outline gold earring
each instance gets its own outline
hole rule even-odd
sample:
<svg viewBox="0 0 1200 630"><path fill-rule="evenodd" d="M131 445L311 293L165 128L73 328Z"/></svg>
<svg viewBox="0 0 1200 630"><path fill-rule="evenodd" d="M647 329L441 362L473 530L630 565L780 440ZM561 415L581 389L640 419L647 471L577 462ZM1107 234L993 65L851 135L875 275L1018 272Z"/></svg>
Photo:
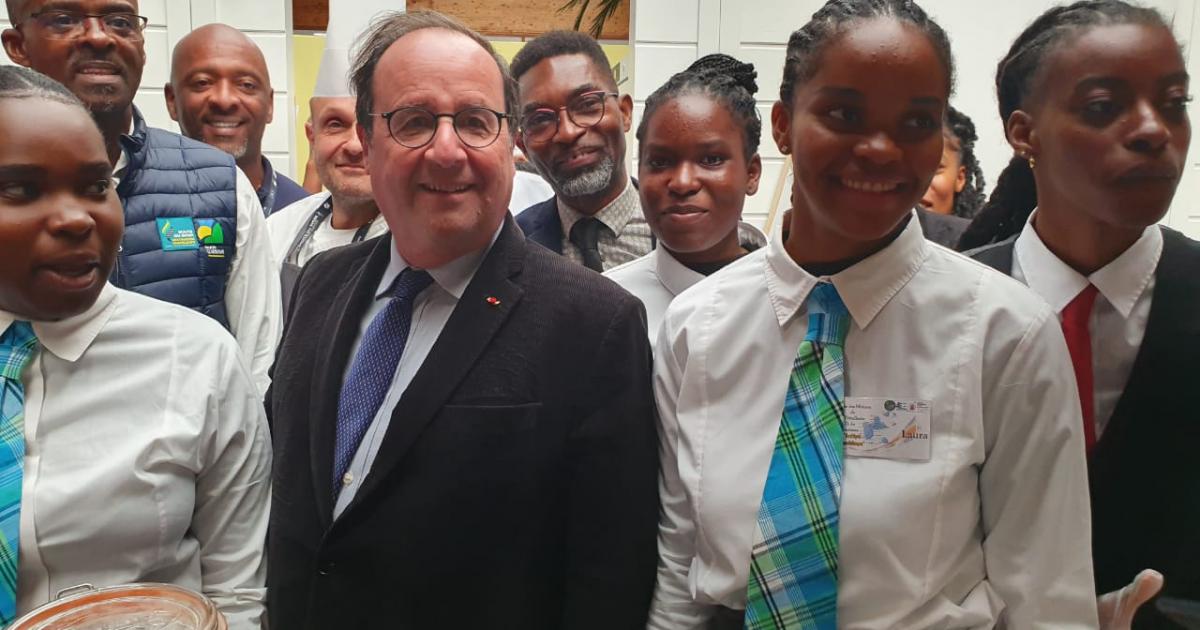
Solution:
<svg viewBox="0 0 1200 630"><path fill-rule="evenodd" d="M1031 170L1035 168L1036 164L1036 158L1027 152L1023 152L1019 155L1027 161L1028 165Z"/></svg>

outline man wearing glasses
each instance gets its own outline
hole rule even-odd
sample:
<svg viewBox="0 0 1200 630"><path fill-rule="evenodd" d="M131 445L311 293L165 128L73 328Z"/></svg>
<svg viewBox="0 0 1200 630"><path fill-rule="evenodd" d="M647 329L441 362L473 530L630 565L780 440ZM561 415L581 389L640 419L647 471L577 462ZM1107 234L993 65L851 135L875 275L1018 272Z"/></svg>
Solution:
<svg viewBox="0 0 1200 630"><path fill-rule="evenodd" d="M490 45L470 29L436 12L417 11L379 16L361 39L350 75L356 97L357 128L377 204L390 229L384 236L324 252L307 263L298 280L267 403L273 426L275 460L268 577L271 628L403 628L640 629L645 625L656 570L657 444L644 311L638 300L607 280L527 241L508 212L512 182L516 85Z"/></svg>
<svg viewBox="0 0 1200 630"><path fill-rule="evenodd" d="M281 320L279 278L275 272L262 209L253 186L227 153L168 131L148 127L133 102L145 66L144 31L148 20L139 14L136 0L7 0L8 16L13 26L0 35L6 52L15 63L37 70L65 85L87 106L104 136L125 215L125 232L111 280L116 286L195 309L217 320L232 332L261 392L265 391Z"/></svg>
<svg viewBox="0 0 1200 630"><path fill-rule="evenodd" d="M603 271L645 255L654 248L654 237L644 218L636 188L625 167L625 135L631 127L633 102L629 95L621 96L604 52L594 39L576 31L553 31L528 42L513 59L512 71L520 86L520 132L516 142L555 191L556 197L528 208L518 216L518 223L530 239L596 271Z"/></svg>

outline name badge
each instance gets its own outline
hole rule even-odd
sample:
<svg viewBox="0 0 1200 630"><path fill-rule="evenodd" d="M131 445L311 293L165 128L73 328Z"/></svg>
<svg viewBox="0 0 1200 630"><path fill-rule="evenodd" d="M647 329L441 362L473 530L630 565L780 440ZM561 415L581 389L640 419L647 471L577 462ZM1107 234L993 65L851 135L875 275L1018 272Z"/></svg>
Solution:
<svg viewBox="0 0 1200 630"><path fill-rule="evenodd" d="M844 449L847 456L924 461L928 461L931 456L931 414L929 401L860 397L846 397L845 405Z"/></svg>
<svg viewBox="0 0 1200 630"><path fill-rule="evenodd" d="M200 245L195 226L192 218L156 218L157 226L161 241L162 251L199 250Z"/></svg>

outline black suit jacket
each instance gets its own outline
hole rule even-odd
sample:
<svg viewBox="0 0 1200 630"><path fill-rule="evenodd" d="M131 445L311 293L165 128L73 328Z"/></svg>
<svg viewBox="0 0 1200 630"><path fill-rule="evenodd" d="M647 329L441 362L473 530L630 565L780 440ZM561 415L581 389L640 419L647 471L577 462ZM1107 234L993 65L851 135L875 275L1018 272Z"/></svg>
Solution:
<svg viewBox="0 0 1200 630"><path fill-rule="evenodd" d="M962 234L970 223L968 219L952 215L946 215L929 211L922 207L917 207L916 212L925 239L952 249L956 248L958 241Z"/></svg>
<svg viewBox="0 0 1200 630"><path fill-rule="evenodd" d="M562 254L563 228L557 212L557 195L549 199L533 205L517 215L516 221L528 239L541 245L558 254Z"/></svg>
<svg viewBox="0 0 1200 630"><path fill-rule="evenodd" d="M1152 568L1165 574L1164 595L1200 600L1200 469L1195 452L1200 442L1200 254L1200 244L1163 227L1164 249L1155 273L1155 285L1146 332L1125 389L1104 432L1095 447L1089 461L1095 572L1098 593L1108 592L1128 584L1141 569ZM1011 275L1015 236L1002 242L970 252L973 257ZM1155 610L1152 602L1141 609L1133 628L1179 628Z"/></svg>
<svg viewBox="0 0 1200 630"><path fill-rule="evenodd" d="M331 474L337 401L353 341L390 255L387 237L326 252L306 265L298 284L267 399L274 431L274 479L269 554L269 613L272 628L396 628L631 629L644 627L655 578L657 515L657 441L645 316L641 303L609 280L527 242L509 218L397 407L371 472L344 513L332 522Z"/></svg>

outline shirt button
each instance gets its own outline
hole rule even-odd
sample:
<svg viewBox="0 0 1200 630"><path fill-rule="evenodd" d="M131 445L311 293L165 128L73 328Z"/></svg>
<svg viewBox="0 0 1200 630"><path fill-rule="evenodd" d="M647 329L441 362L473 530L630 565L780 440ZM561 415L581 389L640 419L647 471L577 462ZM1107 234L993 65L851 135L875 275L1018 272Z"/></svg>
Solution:
<svg viewBox="0 0 1200 630"><path fill-rule="evenodd" d="M354 480L354 475L350 472L346 472L343 477L342 480L344 486L348 486L352 484Z"/></svg>

